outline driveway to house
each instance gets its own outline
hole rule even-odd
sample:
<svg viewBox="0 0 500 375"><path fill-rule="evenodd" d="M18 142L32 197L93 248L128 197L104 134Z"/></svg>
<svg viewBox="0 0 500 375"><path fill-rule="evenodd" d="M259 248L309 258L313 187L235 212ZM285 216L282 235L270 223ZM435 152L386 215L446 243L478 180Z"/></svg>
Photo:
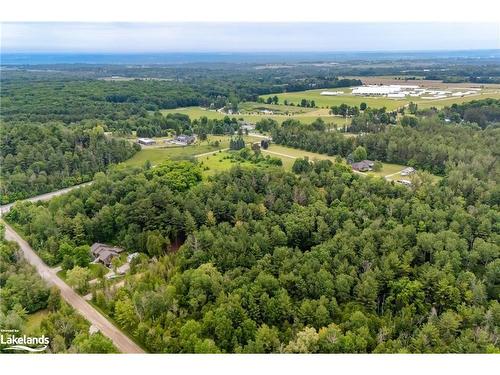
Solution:
<svg viewBox="0 0 500 375"><path fill-rule="evenodd" d="M5 223L5 238L10 241L14 241L18 243L27 261L34 266L42 278L49 284L55 286L59 289L64 300L83 316L91 324L98 328L103 335L109 338L120 352L125 353L146 353L127 336L117 328L99 312L56 275L55 271L47 266L38 256L26 241L17 234L12 227Z"/></svg>
<svg viewBox="0 0 500 375"><path fill-rule="evenodd" d="M194 155L194 158L197 158L207 156L221 152L223 152L229 150L229 148L224 148L226 149L222 149L213 151L200 154L196 155Z"/></svg>
<svg viewBox="0 0 500 375"><path fill-rule="evenodd" d="M387 175L384 176L384 179L387 179L397 175L400 175L401 171L400 171Z"/></svg>
<svg viewBox="0 0 500 375"><path fill-rule="evenodd" d="M293 159L297 159L297 157L295 156L290 155L282 153L263 149L264 150L260 150L264 153L267 153L275 155L289 158ZM364 173L356 170L352 170L352 172L363 176L368 176Z"/></svg>

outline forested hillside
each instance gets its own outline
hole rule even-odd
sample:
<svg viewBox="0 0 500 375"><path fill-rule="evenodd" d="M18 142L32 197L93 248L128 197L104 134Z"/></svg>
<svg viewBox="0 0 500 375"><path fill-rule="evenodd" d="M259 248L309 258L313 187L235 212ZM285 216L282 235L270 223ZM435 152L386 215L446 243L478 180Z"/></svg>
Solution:
<svg viewBox="0 0 500 375"><path fill-rule="evenodd" d="M16 243L6 241L4 237L4 227L0 224L0 301L0 321L2 325L2 330L19 330L18 336L27 335L44 335L51 340L47 351L53 353L112 353L116 351L111 341L99 333L89 334L89 323L79 315L60 298L59 293L56 289L50 289L38 275L32 266L27 263L23 258ZM29 327L30 314L42 311L46 312L38 327ZM1 343L0 349L9 346Z"/></svg>
<svg viewBox="0 0 500 375"><path fill-rule="evenodd" d="M2 182L0 189L0 203L6 203L63 188L91 180L95 172L106 170L109 165L123 161L132 156L138 149L137 145L132 145L128 142L111 138L105 135L102 127L89 124L82 124L68 127L58 123L43 124L35 123L2 123L0 127L0 162L1 166L0 175Z"/></svg>
<svg viewBox="0 0 500 375"><path fill-rule="evenodd" d="M498 273L499 261L498 202L485 191L467 203L461 192L445 182L439 185L424 183L412 190L381 180L353 175L346 166L318 160L304 173L296 176L281 169L237 168L218 175L208 182L200 182L198 167L187 162L169 162L157 170L121 169L98 175L94 184L43 204L19 203L7 217L22 228L31 244L46 258L57 258L62 244L66 248L99 241L119 244L130 251L139 251L147 254L132 263L132 272L121 289L96 290L93 301L149 350L155 352L239 352L262 353L276 352L361 353L411 352L420 353L465 352L498 352L498 330L500 315ZM170 243L185 242L176 253Z"/></svg>

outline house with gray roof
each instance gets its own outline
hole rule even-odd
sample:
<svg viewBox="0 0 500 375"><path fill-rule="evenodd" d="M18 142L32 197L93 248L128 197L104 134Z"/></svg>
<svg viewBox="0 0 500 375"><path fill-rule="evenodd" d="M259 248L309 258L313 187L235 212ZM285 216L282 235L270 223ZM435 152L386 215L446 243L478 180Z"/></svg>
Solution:
<svg viewBox="0 0 500 375"><path fill-rule="evenodd" d="M357 171L364 172L373 170L374 162L370 160L363 160L363 161L351 163L351 165L352 169Z"/></svg>
<svg viewBox="0 0 500 375"><path fill-rule="evenodd" d="M91 247L91 252L95 259L95 262L99 262L109 267L111 264L113 258L119 256L124 250L121 248L108 245L100 243L94 243Z"/></svg>

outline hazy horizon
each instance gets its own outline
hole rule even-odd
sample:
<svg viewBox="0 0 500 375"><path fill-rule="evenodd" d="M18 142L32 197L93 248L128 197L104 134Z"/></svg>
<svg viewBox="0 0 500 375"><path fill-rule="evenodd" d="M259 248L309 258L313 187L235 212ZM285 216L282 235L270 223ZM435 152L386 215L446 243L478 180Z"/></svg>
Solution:
<svg viewBox="0 0 500 375"><path fill-rule="evenodd" d="M10 65L42 65L65 64L80 64L101 65L112 64L147 65L163 65L193 63L239 63L262 64L278 64L323 63L340 64L346 62L369 60L376 61L402 60L409 61L413 60L466 59L476 60L480 59L486 63L492 61L496 62L500 60L500 49L492 50L486 50L424 51L387 51L369 52L363 51L309 52L173 52L123 53L109 53L103 52L91 53L65 52L1 53L1 64L5 66Z"/></svg>
<svg viewBox="0 0 500 375"><path fill-rule="evenodd" d="M498 25L494 23L54 23L2 23L2 54L27 53L133 54L150 53L295 53L313 52L317 53L388 52L495 50L500 48L500 41Z"/></svg>

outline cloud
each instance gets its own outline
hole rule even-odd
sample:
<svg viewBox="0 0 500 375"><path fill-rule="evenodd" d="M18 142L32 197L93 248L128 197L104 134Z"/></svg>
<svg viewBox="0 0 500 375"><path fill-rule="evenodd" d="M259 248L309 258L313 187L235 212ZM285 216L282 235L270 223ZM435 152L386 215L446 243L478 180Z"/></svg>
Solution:
<svg viewBox="0 0 500 375"><path fill-rule="evenodd" d="M499 49L498 25L487 23L355 23L147 23L3 23L2 28L2 52L105 52L112 53L125 52L276 52L331 51L361 51L467 49Z"/></svg>

